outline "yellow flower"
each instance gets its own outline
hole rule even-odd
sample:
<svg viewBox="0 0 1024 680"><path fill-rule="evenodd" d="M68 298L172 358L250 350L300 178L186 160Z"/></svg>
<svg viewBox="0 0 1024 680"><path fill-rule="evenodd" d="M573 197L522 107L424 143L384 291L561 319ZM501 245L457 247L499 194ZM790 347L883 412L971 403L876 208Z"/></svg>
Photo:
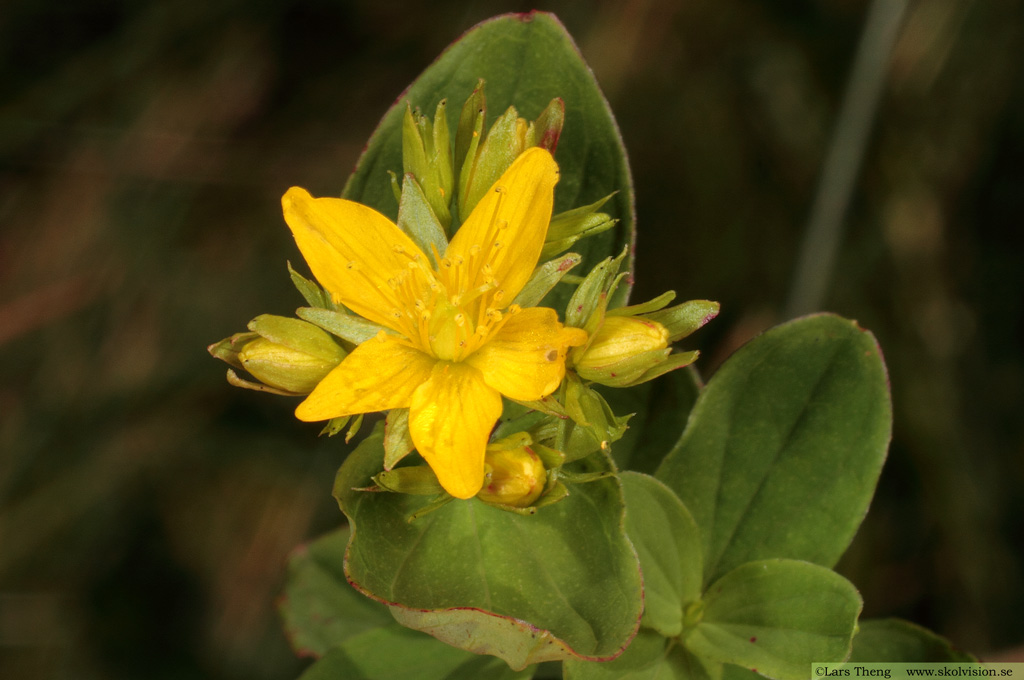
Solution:
<svg viewBox="0 0 1024 680"><path fill-rule="evenodd" d="M537 400L555 391L564 376L567 348L585 343L586 332L561 325L553 309L509 305L531 276L543 246L552 210L554 187L558 180L558 167L547 150L536 148L523 152L472 211L443 253L426 254L395 224L369 207L343 199L314 198L302 188L292 187L282 199L285 219L314 275L336 301L388 330L361 344L325 377L295 412L300 420L313 421L396 408L410 408L409 427L412 440L447 492L458 498L472 498L481 488L484 476L484 454L490 432L502 411L501 395L520 401Z"/></svg>

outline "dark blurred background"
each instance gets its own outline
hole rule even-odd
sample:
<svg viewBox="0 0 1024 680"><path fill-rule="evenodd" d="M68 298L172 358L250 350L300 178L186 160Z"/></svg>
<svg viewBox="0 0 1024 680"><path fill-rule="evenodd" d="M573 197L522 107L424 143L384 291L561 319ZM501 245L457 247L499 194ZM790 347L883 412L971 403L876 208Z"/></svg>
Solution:
<svg viewBox="0 0 1024 680"><path fill-rule="evenodd" d="M337 194L380 116L407 84L464 30L490 15L535 7L525 3L336 1L170 2L6 0L0 10L0 678L292 678L305 666L288 649L274 610L290 549L342 521L329 489L345 447L292 418L293 402L231 388L204 348L264 312L288 314L302 302L288 281L285 260L301 261L280 215L279 196L295 183L319 195ZM894 441L875 504L841 568L863 592L868 616L899 615L933 628L974 653L1005 656L1024 643L1024 387L1024 271L1018 233L1024 221L1024 11L1016 0L927 0L907 5L892 49L884 48L877 119L868 107L852 119L874 123L851 198L821 307L857 319L877 335L889 363L895 408ZM547 2L573 34L618 117L635 177L639 229L635 300L672 288L683 298L719 299L724 313L695 339L706 376L736 346L794 310L793 279L869 5L865 0L746 0Z"/></svg>

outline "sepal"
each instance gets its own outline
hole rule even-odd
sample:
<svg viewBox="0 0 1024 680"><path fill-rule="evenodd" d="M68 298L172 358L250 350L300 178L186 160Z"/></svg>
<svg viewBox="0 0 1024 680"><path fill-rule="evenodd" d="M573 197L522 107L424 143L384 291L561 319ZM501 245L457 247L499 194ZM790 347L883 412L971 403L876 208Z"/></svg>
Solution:
<svg viewBox="0 0 1024 680"><path fill-rule="evenodd" d="M568 253L558 258L548 261L537 267L523 288L512 302L524 308L537 306L563 277L582 260L581 256L574 253Z"/></svg>
<svg viewBox="0 0 1024 680"><path fill-rule="evenodd" d="M606 213L596 212L615 194L613 193L591 204L560 213L552 217L548 230L544 246L541 253L541 258L548 258L564 251L582 238L600 233L613 227L618 221Z"/></svg>
<svg viewBox="0 0 1024 680"><path fill-rule="evenodd" d="M444 253L448 245L446 230L447 226L441 222L416 178L412 173L407 173L404 178L401 188L397 221L397 226L411 237L416 244L431 261L434 266L438 266L433 253Z"/></svg>
<svg viewBox="0 0 1024 680"><path fill-rule="evenodd" d="M565 408L572 422L562 421L563 433L559 440L564 440L564 451L567 462L578 460L601 450L608 450L612 443L619 440L625 433L628 422L632 414L620 417L616 415L601 394L582 382L577 376L570 373L566 375Z"/></svg>
<svg viewBox="0 0 1024 680"><path fill-rule="evenodd" d="M644 318L663 325L668 331L670 343L686 337L705 325L717 316L720 310L720 303L706 300L692 300L673 307L648 314Z"/></svg>

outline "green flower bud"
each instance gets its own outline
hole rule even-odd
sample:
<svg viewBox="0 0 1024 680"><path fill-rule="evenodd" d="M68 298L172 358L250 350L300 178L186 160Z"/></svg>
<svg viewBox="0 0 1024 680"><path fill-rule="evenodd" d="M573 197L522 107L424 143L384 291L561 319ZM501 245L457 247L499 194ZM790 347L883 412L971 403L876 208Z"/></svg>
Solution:
<svg viewBox="0 0 1024 680"><path fill-rule="evenodd" d="M585 329L590 335L589 342L571 350L569 366L583 379L613 387L627 387L639 384L692 363L699 356L696 351L672 354L668 345L692 333L717 315L719 308L718 303L702 300L691 301L665 309L675 296L675 292L669 291L647 302L608 310L608 302L612 299L618 285L628 274L618 272L625 255L625 250L619 257L602 261L580 282L566 309L566 325Z"/></svg>
<svg viewBox="0 0 1024 680"><path fill-rule="evenodd" d="M543 463L536 453L527 445L510 449L502 449L488 448L485 459L485 479L483 489L477 494L477 498L489 504L502 505L523 508L532 505L543 493L548 478Z"/></svg>
<svg viewBox="0 0 1024 680"><path fill-rule="evenodd" d="M403 123L402 143L403 155L403 172L415 178L438 223L447 230L451 223L450 205L454 186L454 177L452 163L451 141L446 114L446 101L442 100L436 107L433 123L424 115L407 107Z"/></svg>
<svg viewBox="0 0 1024 680"><path fill-rule="evenodd" d="M233 366L247 371L263 385L252 384L233 375L232 383L244 387L290 395L308 394L346 355L345 350L333 340L329 334L314 325L301 320L269 315L261 315L248 324L251 332L237 334L210 347L209 352Z"/></svg>
<svg viewBox="0 0 1024 680"><path fill-rule="evenodd" d="M455 142L455 163L459 169L458 176L459 197L458 206L460 219L465 219L486 192L522 152L531 147L538 146L554 152L564 123L564 102L559 98L554 98L535 120L530 122L520 117L515 107L511 106L493 124L486 135L482 135L486 106L482 79L463 107Z"/></svg>
<svg viewBox="0 0 1024 680"><path fill-rule="evenodd" d="M432 469L428 465L397 468L383 471L372 478L379 488L386 491L414 495L437 495L445 493Z"/></svg>
<svg viewBox="0 0 1024 680"><path fill-rule="evenodd" d="M263 383L279 389L299 394L310 393L336 364L317 357L262 338L258 338L246 344L239 354L242 365L248 372Z"/></svg>

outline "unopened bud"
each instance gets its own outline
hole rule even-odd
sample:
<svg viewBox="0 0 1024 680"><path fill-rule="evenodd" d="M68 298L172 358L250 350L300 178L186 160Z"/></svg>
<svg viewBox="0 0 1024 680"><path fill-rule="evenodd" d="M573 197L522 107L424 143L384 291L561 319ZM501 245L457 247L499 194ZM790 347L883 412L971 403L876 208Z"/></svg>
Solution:
<svg viewBox="0 0 1024 680"><path fill-rule="evenodd" d="M489 449L486 454L484 487L476 496L481 500L487 503L517 507L529 507L541 496L547 481L545 466L535 452L528 445L515 448L498 450Z"/></svg>
<svg viewBox="0 0 1024 680"><path fill-rule="evenodd" d="M432 469L427 466L407 466L384 471L373 477L373 481L382 489L391 492L415 495L437 495L445 492Z"/></svg>
<svg viewBox="0 0 1024 680"><path fill-rule="evenodd" d="M345 351L324 331L309 323L296 319L263 315L250 322L250 329L259 336L244 343L238 353L238 359L244 369L263 383L280 390L297 394L308 394L345 356Z"/></svg>
<svg viewBox="0 0 1024 680"><path fill-rule="evenodd" d="M667 329L659 323L638 317L607 316L588 347L576 361L577 368L585 369L605 367L647 351L667 348L669 335Z"/></svg>

